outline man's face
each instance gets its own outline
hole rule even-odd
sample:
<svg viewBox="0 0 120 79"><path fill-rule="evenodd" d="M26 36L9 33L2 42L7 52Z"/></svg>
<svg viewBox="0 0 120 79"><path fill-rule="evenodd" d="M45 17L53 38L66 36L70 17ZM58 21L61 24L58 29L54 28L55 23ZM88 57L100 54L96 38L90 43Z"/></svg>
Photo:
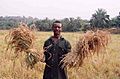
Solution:
<svg viewBox="0 0 120 79"><path fill-rule="evenodd" d="M53 25L52 29L55 35L60 35L60 33L62 30L62 24L60 23L54 23L54 27Z"/></svg>

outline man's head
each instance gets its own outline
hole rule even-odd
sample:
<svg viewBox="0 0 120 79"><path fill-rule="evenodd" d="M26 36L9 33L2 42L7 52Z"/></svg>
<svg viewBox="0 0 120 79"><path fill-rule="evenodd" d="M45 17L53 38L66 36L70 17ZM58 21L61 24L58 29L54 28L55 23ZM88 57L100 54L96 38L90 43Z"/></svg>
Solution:
<svg viewBox="0 0 120 79"><path fill-rule="evenodd" d="M54 36L57 36L55 37L60 36L60 34L62 30L62 23L59 21L55 21L52 25L52 29L54 33Z"/></svg>

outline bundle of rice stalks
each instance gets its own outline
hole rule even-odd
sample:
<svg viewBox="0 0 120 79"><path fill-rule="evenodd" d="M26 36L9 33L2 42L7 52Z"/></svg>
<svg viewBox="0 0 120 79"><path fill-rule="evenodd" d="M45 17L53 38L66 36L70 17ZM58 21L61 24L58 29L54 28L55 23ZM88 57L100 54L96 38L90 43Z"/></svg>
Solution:
<svg viewBox="0 0 120 79"><path fill-rule="evenodd" d="M41 56L36 49L33 48L31 49L26 50L26 59L25 59L27 66L27 68L32 68L30 69L34 68L34 65L38 62L40 61Z"/></svg>
<svg viewBox="0 0 120 79"><path fill-rule="evenodd" d="M99 54L102 49L105 49L108 44L110 38L110 34L106 31L98 30L96 32L92 31L87 31L80 39L77 43L76 46L72 52L65 55L65 56L62 60L61 62L63 62L63 67L67 65L69 67L79 67L83 64L83 60L89 56L93 56L95 53L98 54Z"/></svg>
<svg viewBox="0 0 120 79"><path fill-rule="evenodd" d="M18 56L20 52L25 52L26 53L26 57L25 61L27 65L27 67L33 68L33 67L40 59L40 55L38 53L40 52L36 51L38 50L33 47L35 47L34 43L35 39L35 37L31 29L25 24L21 24L17 27L19 28L14 28L10 30L8 35L7 35L5 39L8 45L7 46L7 50L10 49L11 51L14 50L15 56L16 58Z"/></svg>
<svg viewBox="0 0 120 79"><path fill-rule="evenodd" d="M21 24L17 27L19 28L14 28L10 30L9 34L7 35L5 39L8 45L7 47L7 51L9 49L13 50L12 49L16 50L13 52L16 53L18 54L18 53L26 50L33 47L33 43L35 39L35 37L33 33L28 27L26 24Z"/></svg>
<svg viewBox="0 0 120 79"><path fill-rule="evenodd" d="M106 48L106 47L108 44L111 38L110 37L110 33L107 31L97 30L95 33L94 38L93 39L95 44L94 44L96 48L95 47L96 51L95 52L99 53L100 50L102 50L102 48ZM98 44L97 45L97 43L98 43Z"/></svg>

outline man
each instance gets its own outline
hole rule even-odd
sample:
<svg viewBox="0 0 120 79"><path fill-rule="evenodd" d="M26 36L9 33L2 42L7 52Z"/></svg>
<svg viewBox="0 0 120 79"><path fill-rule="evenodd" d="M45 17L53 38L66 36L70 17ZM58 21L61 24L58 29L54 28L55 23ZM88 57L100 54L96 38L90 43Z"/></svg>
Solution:
<svg viewBox="0 0 120 79"><path fill-rule="evenodd" d="M43 79L67 79L66 67L62 68L61 65L62 67L62 63L60 63L60 62L65 54L66 54L71 51L71 47L70 43L61 36L62 27L62 23L59 21L55 21L52 26L53 34L54 32L53 36L52 36L47 40L45 41L44 46L44 48L43 46L45 53L44 51L45 58L45 62L46 64L44 72Z"/></svg>

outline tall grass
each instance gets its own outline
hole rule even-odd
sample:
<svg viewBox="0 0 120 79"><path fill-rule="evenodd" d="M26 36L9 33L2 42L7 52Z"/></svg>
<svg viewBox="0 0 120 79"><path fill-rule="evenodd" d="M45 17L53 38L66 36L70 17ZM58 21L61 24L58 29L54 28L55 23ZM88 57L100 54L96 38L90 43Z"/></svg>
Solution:
<svg viewBox="0 0 120 79"><path fill-rule="evenodd" d="M112 35L111 41L108 46L106 50L99 55L100 56L95 55L91 58L85 59L85 61L82 66L83 67L78 68L74 68L68 69L68 73L69 79L120 79L120 45L120 35ZM15 56L13 52L5 52L5 49L7 45L5 44L4 39L5 35L9 32L7 31L0 31L0 79L42 79L44 68L45 64L40 62L37 63L33 69L27 69L24 61L25 56L23 52L19 57L20 58L14 59L14 55ZM35 45L41 50L45 40L49 38L52 34L52 32L37 32L35 33L36 37ZM78 39L79 41L79 36L81 36L81 33L71 33L65 32L67 33L62 33L63 37L64 37L68 40L69 40L72 46L72 48L75 44Z"/></svg>

